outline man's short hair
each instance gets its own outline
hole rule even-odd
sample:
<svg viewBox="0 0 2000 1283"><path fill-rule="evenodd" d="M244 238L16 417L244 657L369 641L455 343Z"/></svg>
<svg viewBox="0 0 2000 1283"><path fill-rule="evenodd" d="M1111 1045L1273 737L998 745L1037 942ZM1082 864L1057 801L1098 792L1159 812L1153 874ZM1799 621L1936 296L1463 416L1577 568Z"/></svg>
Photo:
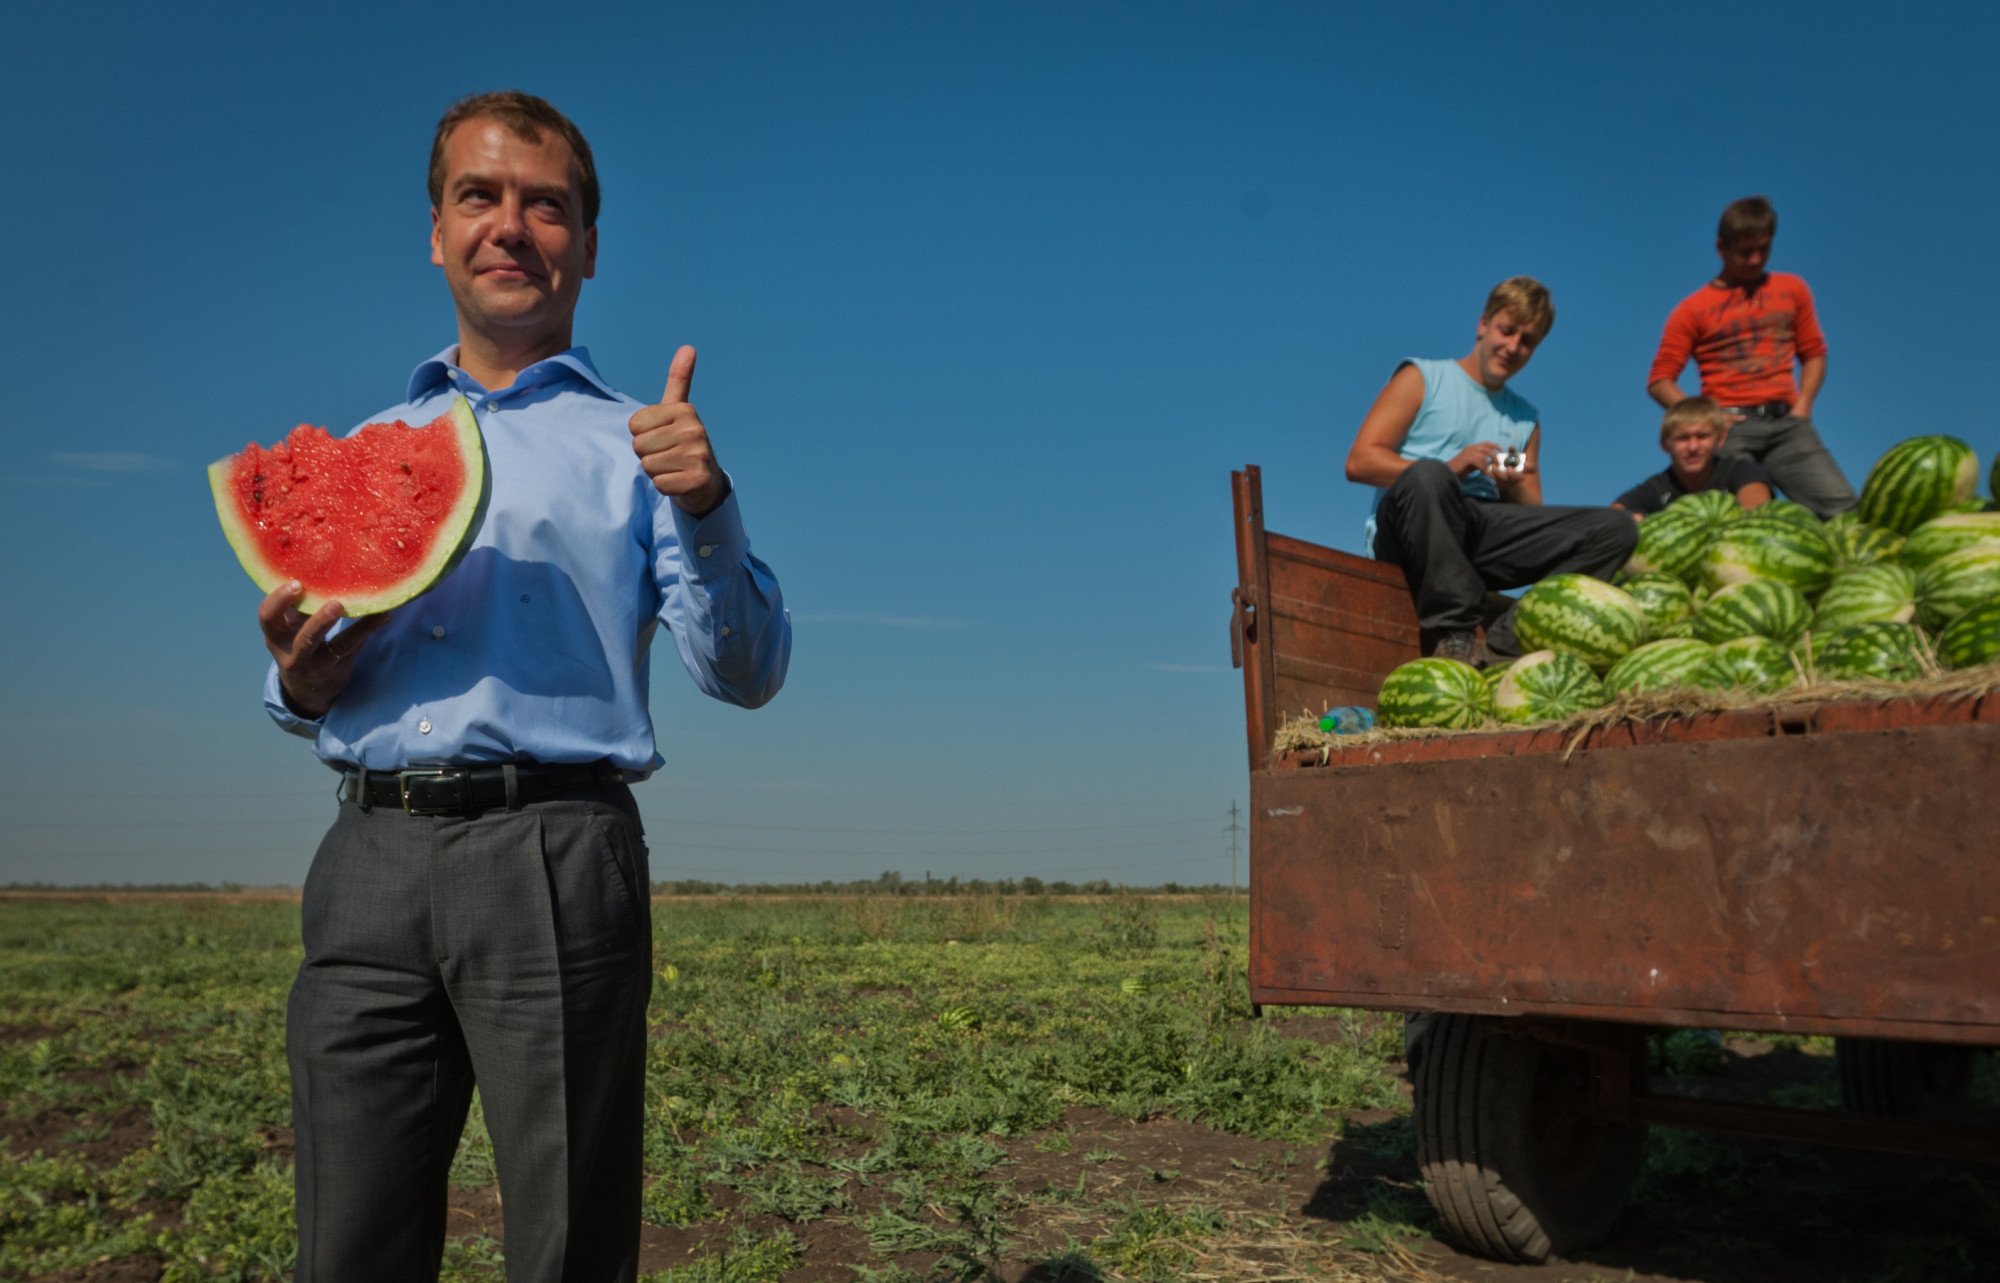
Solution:
<svg viewBox="0 0 2000 1283"><path fill-rule="evenodd" d="M1481 316L1482 323L1505 311L1518 323L1535 331L1538 338L1546 336L1552 327L1555 314L1549 291L1538 281L1528 276L1515 276L1495 286L1489 295Z"/></svg>
<svg viewBox="0 0 2000 1283"><path fill-rule="evenodd" d="M1706 396L1697 395L1684 398L1665 411L1660 430L1661 445L1668 444L1676 430L1687 426L1702 425L1713 427L1719 432L1726 432L1730 418L1717 402Z"/></svg>
<svg viewBox="0 0 2000 1283"><path fill-rule="evenodd" d="M473 95L458 100L445 113L436 127L429 163L428 192L433 209L440 207L443 199L444 153L447 139L458 126L472 119L493 119L525 142L540 143L543 128L551 130L568 142L575 159L575 176L581 196L584 227L595 227L600 205L600 188L591 148L579 128L545 99L522 91L508 90Z"/></svg>
<svg viewBox="0 0 2000 1283"><path fill-rule="evenodd" d="M1726 246L1744 237L1774 237L1777 229L1777 215L1770 201L1762 195L1755 195L1734 201L1723 212L1718 223L1718 241Z"/></svg>

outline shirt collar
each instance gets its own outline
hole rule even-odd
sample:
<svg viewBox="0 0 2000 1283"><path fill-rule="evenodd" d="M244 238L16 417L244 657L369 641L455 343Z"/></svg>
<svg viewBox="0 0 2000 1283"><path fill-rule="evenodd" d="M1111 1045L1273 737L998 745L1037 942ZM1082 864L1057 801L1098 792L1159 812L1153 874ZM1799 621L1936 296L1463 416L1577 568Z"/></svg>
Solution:
<svg viewBox="0 0 2000 1283"><path fill-rule="evenodd" d="M557 383L581 382L586 388L608 399L617 400L619 395L608 386L594 368L587 348L576 346L520 370L509 392L520 392ZM454 343L416 367L410 379L407 398L412 404L442 387L450 387L472 399L483 398L490 392L457 365L458 345Z"/></svg>

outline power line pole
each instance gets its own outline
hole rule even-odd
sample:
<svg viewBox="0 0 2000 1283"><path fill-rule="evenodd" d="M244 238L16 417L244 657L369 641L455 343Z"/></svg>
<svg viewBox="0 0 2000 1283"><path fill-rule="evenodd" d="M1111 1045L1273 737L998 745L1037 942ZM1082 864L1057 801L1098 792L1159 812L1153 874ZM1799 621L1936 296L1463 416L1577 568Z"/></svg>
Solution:
<svg viewBox="0 0 2000 1283"><path fill-rule="evenodd" d="M1238 855L1239 851L1238 836L1238 805L1236 800L1232 799L1230 811L1231 824L1230 824L1232 876L1231 889L1233 898L1238 894Z"/></svg>

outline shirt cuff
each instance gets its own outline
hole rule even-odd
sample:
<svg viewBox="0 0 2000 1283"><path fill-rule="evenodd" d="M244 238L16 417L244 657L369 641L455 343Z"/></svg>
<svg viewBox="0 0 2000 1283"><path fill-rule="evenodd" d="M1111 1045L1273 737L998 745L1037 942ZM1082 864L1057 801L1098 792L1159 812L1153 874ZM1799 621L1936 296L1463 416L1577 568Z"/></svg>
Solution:
<svg viewBox="0 0 2000 1283"><path fill-rule="evenodd" d="M688 577L695 582L732 574L748 556L749 546L734 488L732 483L723 501L703 517L696 519L669 500L675 531L681 546Z"/></svg>
<svg viewBox="0 0 2000 1283"><path fill-rule="evenodd" d="M293 711L285 699L275 662L268 671L264 689L264 703L267 713L278 726L289 733L311 740L317 740L324 719L311 719Z"/></svg>

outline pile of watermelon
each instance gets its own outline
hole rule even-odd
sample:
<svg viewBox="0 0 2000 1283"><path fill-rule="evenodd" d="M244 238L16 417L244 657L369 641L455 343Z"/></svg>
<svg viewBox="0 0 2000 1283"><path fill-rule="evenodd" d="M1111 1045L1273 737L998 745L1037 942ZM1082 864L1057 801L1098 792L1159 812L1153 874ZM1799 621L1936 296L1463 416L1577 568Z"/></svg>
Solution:
<svg viewBox="0 0 2000 1283"><path fill-rule="evenodd" d="M1726 491L1687 495L1641 523L1637 548L1615 585L1577 574L1556 574L1528 589L1515 612L1515 633L1527 653L1504 667L1479 671L1455 660L1433 657L1402 665L1384 680L1377 723L1385 727L1465 728L1569 720L1626 695L1691 689L1768 695L1797 686L1840 681L1903 681L2000 662L2000 480L2000 455L1990 465L1988 498L1977 496L1978 462L1973 447L1954 437L1930 434L1893 445L1870 470L1855 509L1824 523L1800 504L1779 498L1746 513Z"/></svg>

